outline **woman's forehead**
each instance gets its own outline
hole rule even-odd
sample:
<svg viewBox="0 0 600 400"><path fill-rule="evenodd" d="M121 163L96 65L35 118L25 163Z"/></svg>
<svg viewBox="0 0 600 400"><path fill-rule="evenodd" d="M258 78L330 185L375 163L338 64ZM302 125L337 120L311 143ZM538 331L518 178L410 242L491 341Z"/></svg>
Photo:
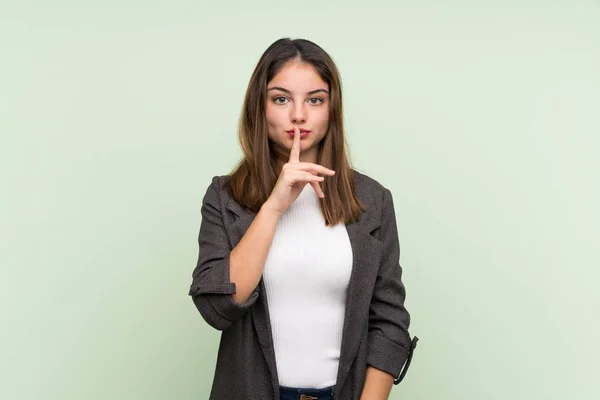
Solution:
<svg viewBox="0 0 600 400"><path fill-rule="evenodd" d="M319 75L316 70L312 65L304 63L289 63L284 66L273 78L268 84L267 89L275 86L284 88L293 93L298 94L304 94L319 89L328 89L328 86Z"/></svg>

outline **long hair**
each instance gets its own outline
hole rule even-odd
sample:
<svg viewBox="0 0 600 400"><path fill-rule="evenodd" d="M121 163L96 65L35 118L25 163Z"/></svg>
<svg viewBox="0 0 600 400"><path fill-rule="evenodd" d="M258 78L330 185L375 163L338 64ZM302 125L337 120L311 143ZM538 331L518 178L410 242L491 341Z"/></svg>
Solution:
<svg viewBox="0 0 600 400"><path fill-rule="evenodd" d="M340 222L347 223L356 221L365 208L355 194L354 174L350 164L344 132L341 82L339 72L332 58L320 47L309 40L282 38L270 45L260 58L250 79L245 96L238 128L239 140L244 156L234 170L227 176L225 187L236 201L251 211L257 212L270 195L277 181L283 164L268 136L266 116L267 85L288 62L295 61L312 65L322 80L328 84L330 95L328 132L319 144L317 160L318 164L336 171L335 176L328 176L320 184L325 195L320 201L323 214L327 226L333 226Z"/></svg>

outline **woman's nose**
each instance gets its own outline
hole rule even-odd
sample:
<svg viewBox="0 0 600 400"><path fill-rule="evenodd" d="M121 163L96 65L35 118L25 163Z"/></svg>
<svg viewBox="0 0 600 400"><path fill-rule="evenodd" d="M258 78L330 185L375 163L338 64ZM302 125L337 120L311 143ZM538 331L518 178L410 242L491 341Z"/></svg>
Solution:
<svg viewBox="0 0 600 400"><path fill-rule="evenodd" d="M292 108L291 115L291 119L293 123L300 123L305 122L307 112L304 104L299 104L301 105L296 105Z"/></svg>

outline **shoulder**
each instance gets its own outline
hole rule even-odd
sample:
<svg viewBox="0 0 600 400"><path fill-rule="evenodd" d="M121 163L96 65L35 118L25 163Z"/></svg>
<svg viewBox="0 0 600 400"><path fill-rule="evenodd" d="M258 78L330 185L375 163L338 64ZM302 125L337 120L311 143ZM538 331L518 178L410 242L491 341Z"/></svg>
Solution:
<svg viewBox="0 0 600 400"><path fill-rule="evenodd" d="M211 179L209 184L205 187L205 191L203 199L203 204L210 204L215 207L220 204L222 206L226 205L229 200L227 192L224 189L224 185L228 175L214 175Z"/></svg>
<svg viewBox="0 0 600 400"><path fill-rule="evenodd" d="M352 171L354 175L355 184L357 189L361 187L361 190L375 191L379 193L383 192L383 191L387 190L379 181L363 172L362 172L354 168L353 167Z"/></svg>
<svg viewBox="0 0 600 400"><path fill-rule="evenodd" d="M216 175L212 177L211 181L210 186L216 189L221 190L224 186L226 179L227 181L228 175Z"/></svg>
<svg viewBox="0 0 600 400"><path fill-rule="evenodd" d="M395 231L396 229L396 213L392 194L390 189L385 186L375 179L361 172L354 171L355 175L356 190L357 194L366 206L365 213L361 216L369 227L369 232L382 227L384 234ZM376 237L382 240L379 233Z"/></svg>
<svg viewBox="0 0 600 400"><path fill-rule="evenodd" d="M363 172L353 169L352 170L354 175L355 189L357 194L360 199L369 205L379 208L384 205L384 203L391 201L392 194L390 190L377 180Z"/></svg>
<svg viewBox="0 0 600 400"><path fill-rule="evenodd" d="M212 177L210 182L207 188L207 191L215 191L220 192L224 190L226 182L230 176L231 175L216 175Z"/></svg>

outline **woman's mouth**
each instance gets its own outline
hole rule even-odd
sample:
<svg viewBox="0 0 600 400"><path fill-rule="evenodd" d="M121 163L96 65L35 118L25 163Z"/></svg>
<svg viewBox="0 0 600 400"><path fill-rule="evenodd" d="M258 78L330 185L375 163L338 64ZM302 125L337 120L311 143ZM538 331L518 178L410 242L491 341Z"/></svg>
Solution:
<svg viewBox="0 0 600 400"><path fill-rule="evenodd" d="M310 130L302 129L300 129L300 138L303 139L311 132ZM294 138L294 132L296 132L292 129L287 131L288 135L292 138Z"/></svg>

